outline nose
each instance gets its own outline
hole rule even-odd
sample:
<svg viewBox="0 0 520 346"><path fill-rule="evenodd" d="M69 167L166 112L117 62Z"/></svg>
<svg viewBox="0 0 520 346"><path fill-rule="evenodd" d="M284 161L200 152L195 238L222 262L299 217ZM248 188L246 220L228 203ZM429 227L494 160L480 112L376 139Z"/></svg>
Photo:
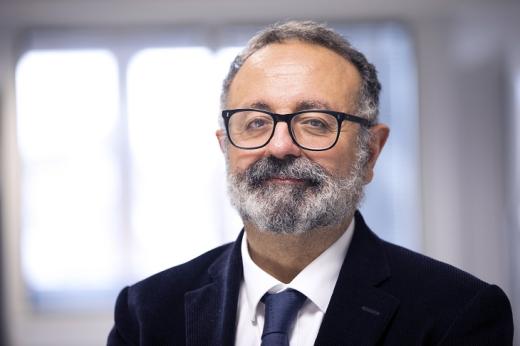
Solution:
<svg viewBox="0 0 520 346"><path fill-rule="evenodd" d="M293 140L289 132L288 125L282 122L278 122L276 126L273 136L269 142L266 147L267 153L268 154L277 158L282 159L288 156L292 156L299 157L301 154L301 148L296 145Z"/></svg>

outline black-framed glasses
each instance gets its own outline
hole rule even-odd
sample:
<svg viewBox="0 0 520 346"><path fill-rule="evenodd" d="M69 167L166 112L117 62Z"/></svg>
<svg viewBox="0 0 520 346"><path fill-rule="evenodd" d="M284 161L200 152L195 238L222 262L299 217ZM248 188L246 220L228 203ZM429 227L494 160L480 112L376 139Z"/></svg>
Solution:
<svg viewBox="0 0 520 346"><path fill-rule="evenodd" d="M273 136L278 122L283 122L287 123L290 135L294 143L305 150L322 151L332 148L337 142L340 134L342 122L346 120L367 127L372 126L372 122L365 118L345 113L328 110L308 110L287 114L279 114L267 111L255 109L234 109L221 111L229 141L235 146L241 149L257 149L267 145Z"/></svg>

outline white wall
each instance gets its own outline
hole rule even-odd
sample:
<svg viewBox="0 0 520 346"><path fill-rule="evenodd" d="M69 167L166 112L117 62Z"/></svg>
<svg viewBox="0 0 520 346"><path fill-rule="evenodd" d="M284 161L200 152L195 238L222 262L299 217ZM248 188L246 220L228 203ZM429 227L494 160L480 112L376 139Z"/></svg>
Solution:
<svg viewBox="0 0 520 346"><path fill-rule="evenodd" d="M520 12L519 6L494 6L483 4L479 6L459 8L452 13L413 22L417 36L420 86L422 179L424 238L425 253L458 266L488 281L498 283L508 294L512 301L516 324L520 325L520 288L519 284L520 264L517 252L519 244L517 214L518 192L514 190L514 181L518 182L513 168L520 158L514 151L512 139L520 135L511 126L519 118L518 109L514 112L512 87L515 70L518 75L518 56L520 26L517 22Z"/></svg>
<svg viewBox="0 0 520 346"><path fill-rule="evenodd" d="M511 130L511 124L519 122L518 101L513 102L511 89L513 71L520 72L520 41L517 36L520 31L520 5L513 1L482 0L478 1L371 1L361 6L356 1L331 0L326 2L302 1L223 1L207 0L185 1L146 1L16 0L0 0L0 111L1 186L3 203L2 246L4 285L9 298L3 297L8 313L9 331L14 345L44 344L45 333L53 330L70 331L61 336L64 345L76 334L84 335L84 345L102 343L111 322L107 313L87 323L87 328L74 323L64 329L62 316L48 316L43 324L22 324L22 320L36 321L28 306L23 305L23 286L20 280L17 261L19 233L18 183L19 169L15 138L14 71L20 36L26 28L116 28L123 31L128 27L171 25L179 23L213 25L232 23L269 22L285 18L306 18L330 21L396 19L408 24L416 41L420 91L420 143L424 253L456 265L488 281L499 283L513 300L515 313L520 314L520 266L517 251L519 236L513 203L518 202L517 193L511 191L514 178L512 160L520 161L518 153L510 150L511 138L520 135Z"/></svg>

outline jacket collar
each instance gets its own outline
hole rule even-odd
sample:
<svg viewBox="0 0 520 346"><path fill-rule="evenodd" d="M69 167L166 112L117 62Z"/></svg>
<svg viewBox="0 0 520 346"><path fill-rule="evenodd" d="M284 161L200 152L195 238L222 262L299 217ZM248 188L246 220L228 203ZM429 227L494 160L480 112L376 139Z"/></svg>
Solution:
<svg viewBox="0 0 520 346"><path fill-rule="evenodd" d="M185 294L186 336L186 345L234 345L238 296L242 275L242 263L240 249L240 245L243 234L243 229L236 242L221 254L208 270L213 282Z"/></svg>
<svg viewBox="0 0 520 346"><path fill-rule="evenodd" d="M375 345L382 334L398 308L400 300L378 288L381 283L390 278L391 274L389 265L381 241L366 225L360 213L356 212L356 226L351 244L343 265L327 311L322 322L315 345L329 345L333 344L350 345Z"/></svg>
<svg viewBox="0 0 520 346"><path fill-rule="evenodd" d="M360 213L356 212L356 225L350 246L317 337L315 345L329 345L333 344L350 345L374 345L383 333L398 308L399 300L377 287L391 276L390 269L381 240L367 227ZM205 344L234 345L238 295L242 274L240 246L243 234L242 230L236 242L221 255L208 269L213 282L192 291L187 292L185 296L187 345L201 345Z"/></svg>

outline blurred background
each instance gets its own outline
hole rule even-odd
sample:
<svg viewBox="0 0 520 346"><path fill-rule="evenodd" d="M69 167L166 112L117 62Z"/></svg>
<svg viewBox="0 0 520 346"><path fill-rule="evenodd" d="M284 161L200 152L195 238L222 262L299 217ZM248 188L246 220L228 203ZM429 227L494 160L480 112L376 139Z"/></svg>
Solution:
<svg viewBox="0 0 520 346"><path fill-rule="evenodd" d="M224 162L213 133L218 126L220 85L230 62L251 35L267 24L286 19L310 19L325 22L343 34L377 66L382 83L381 120L391 126L391 135L362 208L369 225L382 237L461 268L504 289L512 303L517 327L520 323L520 164L520 2L512 0L371 1L335 0L322 1L172 0L139 1L135 0L0 0L0 345L103 345L111 327L114 299L121 288L154 273L183 262L212 247L233 240L241 229L240 220L227 202Z"/></svg>

